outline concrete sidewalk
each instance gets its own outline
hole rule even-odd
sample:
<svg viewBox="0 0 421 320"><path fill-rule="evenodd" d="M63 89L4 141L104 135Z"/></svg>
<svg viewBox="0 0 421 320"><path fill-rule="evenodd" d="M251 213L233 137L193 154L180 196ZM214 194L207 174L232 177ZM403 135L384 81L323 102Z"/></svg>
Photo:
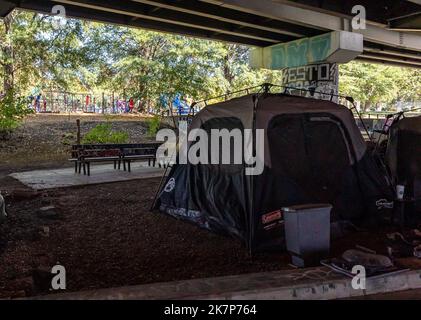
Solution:
<svg viewBox="0 0 421 320"><path fill-rule="evenodd" d="M35 299L66 299L86 300L93 299L97 300L126 299L161 299L165 300L204 299L239 300L245 299L256 300L269 299L292 300L302 300L306 299L316 300L343 299L361 297L377 294L417 289L421 288L421 270L415 270L366 280L366 290L356 290L352 288L351 278L336 273L325 267L318 268L247 274L213 278L199 279L116 288L36 297Z"/></svg>
<svg viewBox="0 0 421 320"><path fill-rule="evenodd" d="M10 176L18 180L27 186L35 190L42 190L60 188L79 186L97 184L116 182L133 180L150 178L163 177L164 169L156 167L149 167L147 163L140 163L132 163L132 172L127 172L113 169L113 164L99 165L92 165L91 170L91 176L87 176L82 174L76 174L73 167L71 168L46 170L40 170L16 173L11 174Z"/></svg>

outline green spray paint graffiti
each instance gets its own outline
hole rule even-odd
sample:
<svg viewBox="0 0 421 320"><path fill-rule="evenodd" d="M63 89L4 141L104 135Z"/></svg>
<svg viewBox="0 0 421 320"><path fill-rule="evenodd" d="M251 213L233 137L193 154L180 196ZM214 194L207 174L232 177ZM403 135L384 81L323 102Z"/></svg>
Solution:
<svg viewBox="0 0 421 320"><path fill-rule="evenodd" d="M363 37L361 34L343 31L334 31L325 34L309 38L305 38L285 43L277 44L272 46L261 48L255 48L251 51L250 60L250 66L254 68L265 68L274 70L278 70L286 68L296 67L326 62L333 63L346 63L354 59L363 52Z"/></svg>
<svg viewBox="0 0 421 320"><path fill-rule="evenodd" d="M295 67L323 61L327 58L331 48L331 34L329 33L323 35L311 38L306 38L294 41L288 43L275 45L271 47L271 69L281 69L287 67Z"/></svg>

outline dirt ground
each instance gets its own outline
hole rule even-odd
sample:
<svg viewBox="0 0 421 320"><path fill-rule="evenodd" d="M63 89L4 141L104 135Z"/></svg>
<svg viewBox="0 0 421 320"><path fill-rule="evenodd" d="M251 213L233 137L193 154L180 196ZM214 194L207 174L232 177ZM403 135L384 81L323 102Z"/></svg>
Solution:
<svg viewBox="0 0 421 320"><path fill-rule="evenodd" d="M0 179L3 189L7 194L9 219L0 225L0 298L22 297L49 293L51 267L57 263L66 267L68 290L74 291L196 278L278 270L291 268L288 253L259 254L251 259L245 247L237 240L214 234L160 213L149 211L159 179L141 180L43 192L32 192L10 177ZM384 248L384 233L361 232L344 238L334 243L332 255L340 254L345 250L359 244L376 250ZM55 207L47 215L38 209L47 206Z"/></svg>
<svg viewBox="0 0 421 320"><path fill-rule="evenodd" d="M66 267L69 291L100 288L203 277L272 270L276 270L287 265L286 256L278 255L263 255L253 260L248 257L247 250L237 241L210 233L189 224L159 213L149 211L159 179L142 180L38 193L34 193L22 187L8 177L0 181L12 187L8 188L8 207L9 219L0 226L0 297L22 296L45 293L45 286L49 287L48 274L52 266L59 262ZM53 205L55 213L44 216L38 209Z"/></svg>
<svg viewBox="0 0 421 320"><path fill-rule="evenodd" d="M120 116L86 115L67 115L45 114L39 114L27 117L20 127L12 134L8 140L0 141L0 177L12 172L36 169L65 167L69 165L68 160L70 156L70 145L76 143L77 129L76 122L77 118L81 120L81 134L82 136L99 123L111 122L113 129L128 132L130 143L137 143L150 140L146 135L148 126L146 117L128 115Z"/></svg>

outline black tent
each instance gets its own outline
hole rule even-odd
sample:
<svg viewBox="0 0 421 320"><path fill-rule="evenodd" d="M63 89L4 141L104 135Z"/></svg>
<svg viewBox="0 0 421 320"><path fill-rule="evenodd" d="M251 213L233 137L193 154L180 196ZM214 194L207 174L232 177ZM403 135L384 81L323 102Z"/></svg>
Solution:
<svg viewBox="0 0 421 320"><path fill-rule="evenodd" d="M389 136L385 159L390 171L395 184L402 184L406 186L406 197L416 199L416 209L421 212L421 116L417 117L407 117L400 120L393 125L389 131Z"/></svg>
<svg viewBox="0 0 421 320"><path fill-rule="evenodd" d="M178 218L188 220L208 230L238 237L253 251L284 247L282 207L300 204L317 203L329 203L333 205L332 219L358 221L368 217L376 210L379 199L391 199L391 193L384 176L367 151L366 144L355 122L352 112L345 107L332 102L281 94L264 93L259 95L253 94L208 106L196 115L189 129L201 128L208 132L214 129L264 129L264 169L262 175L245 175L246 164L196 164L174 164L158 196L157 207L163 212Z"/></svg>

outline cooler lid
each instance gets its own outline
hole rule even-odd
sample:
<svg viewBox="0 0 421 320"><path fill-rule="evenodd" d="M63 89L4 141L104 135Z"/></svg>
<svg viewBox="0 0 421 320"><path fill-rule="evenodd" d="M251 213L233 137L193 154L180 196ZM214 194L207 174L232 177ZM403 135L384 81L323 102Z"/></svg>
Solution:
<svg viewBox="0 0 421 320"><path fill-rule="evenodd" d="M296 205L288 207L284 207L283 206L282 211L287 212L293 212L306 210L317 209L325 208L328 209L332 209L332 205L330 204L304 204L302 205Z"/></svg>

